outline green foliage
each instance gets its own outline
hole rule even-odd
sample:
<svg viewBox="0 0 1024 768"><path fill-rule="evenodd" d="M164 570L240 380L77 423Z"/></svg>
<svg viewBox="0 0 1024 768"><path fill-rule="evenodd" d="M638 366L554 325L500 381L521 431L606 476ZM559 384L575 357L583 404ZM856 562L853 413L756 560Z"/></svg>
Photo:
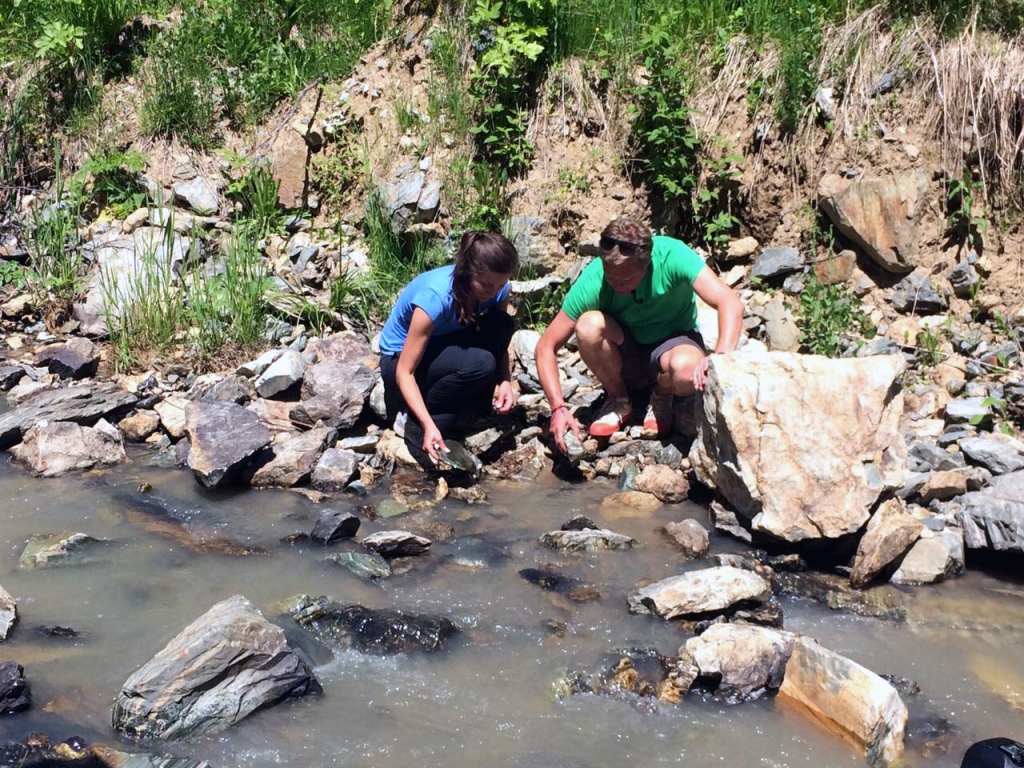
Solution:
<svg viewBox="0 0 1024 768"><path fill-rule="evenodd" d="M178 136L198 147L215 143L214 126L219 119L226 118L235 125L253 125L281 100L318 79L327 80L347 74L363 52L379 37L385 4L379 0L327 0L315 3L298 0L211 0L205 3L186 5L181 22L154 44L144 84L144 128L148 133Z"/></svg>
<svg viewBox="0 0 1024 768"><path fill-rule="evenodd" d="M123 152L119 150L100 150L88 155L78 172L74 175L69 184L75 196L83 199L88 193L101 209L109 209L114 218L123 218L143 205L146 199L146 190L141 178L146 158L139 152Z"/></svg>
<svg viewBox="0 0 1024 768"><path fill-rule="evenodd" d="M700 148L700 141L690 119L690 110L687 99L688 86L687 63L677 39L672 36L668 22L676 16L670 13L664 26L659 25L648 29L639 44L649 76L636 90L635 118L633 128L642 170L654 187L666 201L679 201L688 211L691 206L690 197L696 187L698 179L697 155Z"/></svg>
<svg viewBox="0 0 1024 768"><path fill-rule="evenodd" d="M841 356L849 341L858 336L871 337L875 333L868 317L853 294L842 284L822 285L814 276L809 276L800 297L798 312L798 324L801 330L800 343L809 353L834 357Z"/></svg>
<svg viewBox="0 0 1024 768"><path fill-rule="evenodd" d="M266 296L270 283L260 245L262 233L257 222L237 225L213 274L193 276L189 305L189 318L193 327L200 330L189 339L201 359L209 359L229 341L248 348L257 342L265 326L268 309Z"/></svg>
<svg viewBox="0 0 1024 768"><path fill-rule="evenodd" d="M55 316L63 318L80 290L85 269L81 253L81 240L78 232L79 206L77 199L65 196L65 180L61 170L61 155L58 149L55 153L56 159L56 177L51 189L52 202L33 212L33 229L30 245L30 271L29 282L37 292L48 298L55 306Z"/></svg>
<svg viewBox="0 0 1024 768"><path fill-rule="evenodd" d="M469 230L501 230L502 222L509 216L509 202L507 194L508 177L506 170L494 168L485 162L471 161L464 156L458 156L449 167L445 179L446 188L450 190L450 211L453 234Z"/></svg>
<svg viewBox="0 0 1024 768"><path fill-rule="evenodd" d="M8 285L12 285L17 289L23 288L26 283L26 268L18 262L7 260L0 260L0 287Z"/></svg>
<svg viewBox="0 0 1024 768"><path fill-rule="evenodd" d="M152 47L152 53L143 71L142 85L141 126L144 133L178 138L196 147L204 147L213 143L213 130L217 114L217 100L213 86L214 68L206 52L202 39L191 36L187 24L183 25L158 37Z"/></svg>
<svg viewBox="0 0 1024 768"><path fill-rule="evenodd" d="M473 124L473 102L466 98L467 78L465 63L455 36L465 30L439 27L431 35L430 59L433 75L428 83L428 111L431 139L436 144L442 142L444 135L460 137L468 133Z"/></svg>
<svg viewBox="0 0 1024 768"><path fill-rule="evenodd" d="M736 166L744 160L741 156L731 154L719 158L711 157L704 161L705 172L703 183L695 192L693 205L694 219L701 240L714 257L720 256L737 229L739 222L738 217L733 213L736 195L739 187L738 181L740 173Z"/></svg>
<svg viewBox="0 0 1024 768"><path fill-rule="evenodd" d="M936 329L929 327L924 328L918 335L916 339L917 351L917 362L926 369L932 369L941 363L946 356L943 352L943 345L949 338L951 334L948 320L946 327Z"/></svg>
<svg viewBox="0 0 1024 768"><path fill-rule="evenodd" d="M175 271L171 256L175 239L173 216L165 223L162 236L138 250L138 267L120 276L115 270L103 269L99 274L104 317L115 359L118 370L130 370L136 365L138 354L144 350L167 350L178 341L187 325L185 301L178 275Z"/></svg>
<svg viewBox="0 0 1024 768"><path fill-rule="evenodd" d="M283 216L279 206L279 182L275 180L269 167L262 165L251 166L238 180L230 182L225 194L239 204L241 218L250 223L254 228L257 237L261 238L280 229L283 222Z"/></svg>
<svg viewBox="0 0 1024 768"><path fill-rule="evenodd" d="M983 246L983 238L988 228L988 220L984 213L984 186L981 180L974 179L970 169L965 166L961 178L952 178L947 183L947 210L946 229L947 245L955 245L959 254L965 249L981 253Z"/></svg>
<svg viewBox="0 0 1024 768"><path fill-rule="evenodd" d="M549 61L544 55L553 19L554 0L475 0L469 18L477 67L471 76L470 92L477 105L477 124L471 129L483 157L512 176L522 173L531 161L533 147L526 135L530 107L535 99L538 84Z"/></svg>
<svg viewBox="0 0 1024 768"><path fill-rule="evenodd" d="M550 283L539 295L515 296L515 313L521 327L532 329L543 332L560 310L564 299L571 284L567 279ZM532 279L534 275L527 269L518 279L526 281Z"/></svg>

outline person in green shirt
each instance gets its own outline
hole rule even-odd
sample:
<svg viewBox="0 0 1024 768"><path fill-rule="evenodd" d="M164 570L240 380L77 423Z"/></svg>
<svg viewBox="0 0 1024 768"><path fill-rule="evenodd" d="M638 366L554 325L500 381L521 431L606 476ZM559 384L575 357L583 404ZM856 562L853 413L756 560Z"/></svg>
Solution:
<svg viewBox="0 0 1024 768"><path fill-rule="evenodd" d="M625 216L612 221L601 233L599 247L602 255L587 266L565 296L561 309L537 343L536 360L539 378L551 408L550 429L558 449L565 451L564 434L570 430L581 440L580 427L562 397L555 354L575 332L581 358L604 387L607 397L588 429L592 436L607 437L623 428L633 418L629 391L652 386L650 402L643 424L645 429L664 434L671 430L673 396L685 396L704 389L709 355L697 326L696 295L718 311L719 335L714 352L723 353L735 350L742 329L743 307L740 297L715 274L694 250L675 238L653 236L647 226Z"/></svg>

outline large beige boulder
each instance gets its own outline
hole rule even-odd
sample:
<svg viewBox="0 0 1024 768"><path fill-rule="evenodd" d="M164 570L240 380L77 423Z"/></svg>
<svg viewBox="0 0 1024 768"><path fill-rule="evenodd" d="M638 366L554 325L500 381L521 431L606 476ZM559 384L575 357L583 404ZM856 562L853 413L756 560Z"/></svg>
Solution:
<svg viewBox="0 0 1024 768"><path fill-rule="evenodd" d="M873 766L882 766L898 762L903 753L908 716L907 708L892 685L878 675L853 661L825 648L811 638L801 637L795 643L786 666L784 679L779 692L780 697L797 702L830 727L864 745L868 762Z"/></svg>
<svg viewBox="0 0 1024 768"><path fill-rule="evenodd" d="M898 426L903 403L900 380L906 364L900 355L854 359L835 359L791 353L752 350L712 356L697 438L689 456L699 481L716 489L753 530L790 542L838 538L858 531L868 519L871 509L883 492L901 487L906 477L906 447Z"/></svg>

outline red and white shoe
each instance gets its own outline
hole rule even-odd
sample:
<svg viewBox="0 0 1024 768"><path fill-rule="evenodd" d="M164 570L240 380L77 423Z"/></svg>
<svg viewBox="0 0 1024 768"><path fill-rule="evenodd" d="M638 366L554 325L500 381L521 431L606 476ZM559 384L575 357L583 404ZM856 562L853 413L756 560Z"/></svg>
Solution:
<svg viewBox="0 0 1024 768"><path fill-rule="evenodd" d="M627 398L607 399L588 428L590 435L596 437L608 437L621 430L631 417L632 413L631 401Z"/></svg>
<svg viewBox="0 0 1024 768"><path fill-rule="evenodd" d="M643 430L650 432L654 432L660 435L665 435L671 432L673 424L673 409L674 399L671 394L660 394L655 392L651 394L649 403L643 423Z"/></svg>

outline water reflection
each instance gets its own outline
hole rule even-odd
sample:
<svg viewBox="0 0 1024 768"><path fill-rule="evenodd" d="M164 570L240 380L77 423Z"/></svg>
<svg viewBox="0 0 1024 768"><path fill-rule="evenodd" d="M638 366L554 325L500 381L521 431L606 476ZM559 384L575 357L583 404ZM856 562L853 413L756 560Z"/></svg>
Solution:
<svg viewBox="0 0 1024 768"><path fill-rule="evenodd" d="M208 493L181 471L149 468L137 456L135 463L98 475L38 481L8 466L0 466L0 584L19 600L20 622L0 654L23 665L33 690L34 708L25 714L0 718L0 733L6 741L43 729L59 740L73 734L112 741L110 706L123 681L196 617L232 594L243 594L269 616L272 605L293 594L328 595L341 602L448 616L463 629L462 639L443 655L385 658L342 652L316 668L325 695L276 706L219 735L168 748L221 766L328 766L488 765L529 768L584 768L624 764L653 765L863 766L863 755L804 715L770 699L733 707L691 696L676 708L586 695L556 701L552 685L569 669L590 669L611 648L652 647L672 656L687 637L675 624L627 614L626 595L639 579L662 579L687 567L657 528L688 516L706 522L705 510L690 504L657 509L651 516L604 519L599 501L615 488L599 484L568 485L546 476L538 485L489 485L490 505L445 502L437 508L363 523L361 532L429 525L448 526L455 533L398 575L376 582L361 579L323 558L346 545L283 544L288 535L310 531L322 506L291 492ZM1024 600L1012 585L975 572L950 584L911 591L906 625L834 613L808 601L784 599L786 625L879 672L909 676L922 688L910 709L954 724L947 753L909 751L908 766L957 766L964 748L979 737L1024 734L1021 712ZM109 542L89 565L40 570L19 568L18 557L30 534L78 530ZM642 543L629 552L559 553L541 546L538 537L579 513ZM545 590L519 575L526 568L548 569L594 589L600 598L579 603L560 591ZM375 501L337 496L328 506L345 511ZM79 637L47 637L35 627L71 626ZM712 534L712 553L743 549L737 542ZM153 487L144 497L136 491L141 482Z"/></svg>

